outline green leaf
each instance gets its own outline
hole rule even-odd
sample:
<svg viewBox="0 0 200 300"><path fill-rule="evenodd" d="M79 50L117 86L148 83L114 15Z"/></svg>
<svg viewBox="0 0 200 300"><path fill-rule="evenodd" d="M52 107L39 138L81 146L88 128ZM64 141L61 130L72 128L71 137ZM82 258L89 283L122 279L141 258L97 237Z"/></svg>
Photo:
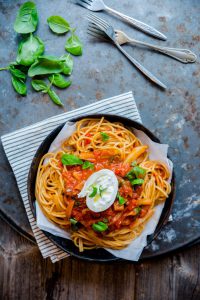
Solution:
<svg viewBox="0 0 200 300"><path fill-rule="evenodd" d="M24 79L18 78L12 75L11 80L12 80L12 84L16 92L23 96L26 95L27 91L26 85L25 84L23 80Z"/></svg>
<svg viewBox="0 0 200 300"><path fill-rule="evenodd" d="M94 231L102 232L107 230L108 229L108 225L103 222L100 222L92 224L92 227Z"/></svg>
<svg viewBox="0 0 200 300"><path fill-rule="evenodd" d="M133 165L133 167L137 165L137 161L133 161L131 164L132 167Z"/></svg>
<svg viewBox="0 0 200 300"><path fill-rule="evenodd" d="M14 25L14 30L19 33L25 34L33 32L36 30L38 22L38 16L36 7L35 3L31 2L25 2L20 8L17 15Z"/></svg>
<svg viewBox="0 0 200 300"><path fill-rule="evenodd" d="M44 51L44 44L42 40L38 37L31 34L30 35L30 36L20 42L22 43L19 44L17 56L16 62L20 64L25 66L29 66L34 63L34 62L38 56L42 55Z"/></svg>
<svg viewBox="0 0 200 300"><path fill-rule="evenodd" d="M63 106L63 104L60 99L58 95L53 90L49 89L47 92L52 101L56 104L60 106Z"/></svg>
<svg viewBox="0 0 200 300"><path fill-rule="evenodd" d="M126 176L129 180L133 180L135 178L142 178L140 177L144 178L146 173L146 170L138 166L136 166L130 170L126 175Z"/></svg>
<svg viewBox="0 0 200 300"><path fill-rule="evenodd" d="M99 189L99 193L102 198L102 194L105 190L106 191L107 188L102 188L100 185Z"/></svg>
<svg viewBox="0 0 200 300"><path fill-rule="evenodd" d="M78 221L74 218L70 218L69 221L72 223L70 224L76 225Z"/></svg>
<svg viewBox="0 0 200 300"><path fill-rule="evenodd" d="M70 26L68 22L63 18L59 16L52 16L48 18L47 21L50 28L54 33L61 34L68 32L70 30Z"/></svg>
<svg viewBox="0 0 200 300"><path fill-rule="evenodd" d="M72 154L63 154L61 158L61 161L63 165L70 165L68 166L75 165L82 165L83 163L83 161L79 158L76 156Z"/></svg>
<svg viewBox="0 0 200 300"><path fill-rule="evenodd" d="M126 199L121 196L120 195L118 191L117 196L118 200L120 205L123 205L126 201Z"/></svg>
<svg viewBox="0 0 200 300"><path fill-rule="evenodd" d="M73 34L72 35L72 36L68 38L65 45L65 49L70 53L76 56L82 55L82 50L83 46L81 42L78 37L79 36L77 36Z"/></svg>
<svg viewBox="0 0 200 300"><path fill-rule="evenodd" d="M14 65L10 65L9 68L10 73L17 78L19 78L23 80L23 82L26 78L26 74L21 71L22 70L17 69Z"/></svg>
<svg viewBox="0 0 200 300"><path fill-rule="evenodd" d="M64 62L57 57L53 56L39 56L34 64L32 64L28 71L28 76L33 77L33 76L50 74L57 73L61 73L64 67Z"/></svg>
<svg viewBox="0 0 200 300"><path fill-rule="evenodd" d="M139 178L135 179L134 178L131 182L130 180L131 184L132 185L142 185L144 182L144 180Z"/></svg>
<svg viewBox="0 0 200 300"><path fill-rule="evenodd" d="M134 210L136 214L139 214L140 210L141 212L141 207L136 207Z"/></svg>
<svg viewBox="0 0 200 300"><path fill-rule="evenodd" d="M92 186L93 191L92 192L89 196L90 197L94 197L97 193L98 189L96 188L98 187Z"/></svg>
<svg viewBox="0 0 200 300"><path fill-rule="evenodd" d="M103 141L105 141L109 140L109 135L103 132L100 132L101 136Z"/></svg>
<svg viewBox="0 0 200 300"><path fill-rule="evenodd" d="M82 169L94 169L94 164L88 161L84 161L83 166L82 164Z"/></svg>
<svg viewBox="0 0 200 300"><path fill-rule="evenodd" d="M62 73L66 75L71 75L73 68L73 59L71 55L70 54L67 54L63 55L59 58L62 60L64 60L64 69L63 67Z"/></svg>
<svg viewBox="0 0 200 300"><path fill-rule="evenodd" d="M140 177L144 178L145 174L146 174L146 170L138 166L135 166L133 169L133 171L136 177L139 178Z"/></svg>
<svg viewBox="0 0 200 300"><path fill-rule="evenodd" d="M5 67L0 68L0 71L7 70L9 70L9 66Z"/></svg>
<svg viewBox="0 0 200 300"><path fill-rule="evenodd" d="M71 85L71 81L66 81L62 75L60 74L54 74L50 76L49 77L49 81L54 85L59 88L66 88L70 86Z"/></svg>
<svg viewBox="0 0 200 300"><path fill-rule="evenodd" d="M39 80L35 79L31 81L32 86L36 91L40 91L46 93L47 93L48 89L48 85L42 80Z"/></svg>

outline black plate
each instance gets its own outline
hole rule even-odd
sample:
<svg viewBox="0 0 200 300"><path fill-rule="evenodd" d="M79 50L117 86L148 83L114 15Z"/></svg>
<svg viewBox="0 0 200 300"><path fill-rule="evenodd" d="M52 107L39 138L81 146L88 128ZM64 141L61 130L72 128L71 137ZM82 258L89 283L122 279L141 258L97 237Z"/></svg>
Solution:
<svg viewBox="0 0 200 300"><path fill-rule="evenodd" d="M92 250L85 250L84 252L80 253L78 249L72 241L59 237L53 235L45 231L43 231L46 236L54 243L60 248L66 252L76 257L87 260L92 261L99 261L103 262L108 261L115 261L120 259L117 258L105 250L101 248L96 249ZM34 215L36 217L35 204L35 183L38 166L40 161L44 154L48 152L50 145L58 134L64 125L63 123L54 130L47 136L38 149L34 157L29 171L28 180L28 195L31 208ZM127 127L131 127L143 131L152 140L157 143L161 143L157 137L151 132L141 124L137 122L121 116L104 114L96 114L94 115L85 115L69 120L72 122L76 122L84 118L100 118L103 116L108 120L112 122L120 122ZM148 236L148 244L152 242L155 237L159 234L163 226L167 223L175 196L175 175L173 170L172 182L171 183L172 189L170 194L166 201L158 224L153 235Z"/></svg>

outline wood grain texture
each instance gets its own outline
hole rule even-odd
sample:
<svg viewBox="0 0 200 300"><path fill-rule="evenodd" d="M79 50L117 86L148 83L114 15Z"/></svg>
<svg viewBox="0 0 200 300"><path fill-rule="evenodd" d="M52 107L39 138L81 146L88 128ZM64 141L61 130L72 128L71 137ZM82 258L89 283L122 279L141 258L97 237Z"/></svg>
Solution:
<svg viewBox="0 0 200 300"><path fill-rule="evenodd" d="M19 235L3 221L0 220L1 235L0 242L0 299L23 300L39 300L43 299L52 300L77 300L105 300L109 299L138 300L180 300L185 299L198 300L200 297L200 279L199 275L200 271L200 246L198 245L169 257L159 258L153 260L135 264L127 262L121 262L109 264L105 264L91 263L78 260L71 257L54 264L48 259L44 260L41 256L36 246Z"/></svg>

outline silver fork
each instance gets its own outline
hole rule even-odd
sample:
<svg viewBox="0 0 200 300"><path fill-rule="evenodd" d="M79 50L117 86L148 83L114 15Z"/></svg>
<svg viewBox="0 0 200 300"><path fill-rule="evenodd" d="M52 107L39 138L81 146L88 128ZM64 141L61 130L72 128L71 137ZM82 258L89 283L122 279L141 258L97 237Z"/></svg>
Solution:
<svg viewBox="0 0 200 300"><path fill-rule="evenodd" d="M136 60L127 53L117 42L115 32L113 27L104 20L90 13L87 17L90 22L88 28L87 33L93 36L93 37L102 38L112 41L117 48L122 52L124 56L126 56L131 63L138 68L141 72L142 73L153 82L164 89L166 89L166 85L165 85L159 80L150 72L145 68Z"/></svg>
<svg viewBox="0 0 200 300"><path fill-rule="evenodd" d="M116 39L120 46L121 45L128 43L135 45L142 45L149 48L159 52L163 53L176 59L184 63L192 63L196 61L197 57L194 53L187 49L171 48L167 47L163 47L144 42L128 37L123 31L115 30L116 38Z"/></svg>
<svg viewBox="0 0 200 300"><path fill-rule="evenodd" d="M157 30L151 26L148 25L142 22L123 14L111 8L106 5L105 4L103 0L74 0L75 2L76 3L83 7L88 9L92 11L100 11L104 10L115 15L119 17L131 25L144 32L150 35L160 39L162 40L166 40L168 38L163 34L161 33Z"/></svg>

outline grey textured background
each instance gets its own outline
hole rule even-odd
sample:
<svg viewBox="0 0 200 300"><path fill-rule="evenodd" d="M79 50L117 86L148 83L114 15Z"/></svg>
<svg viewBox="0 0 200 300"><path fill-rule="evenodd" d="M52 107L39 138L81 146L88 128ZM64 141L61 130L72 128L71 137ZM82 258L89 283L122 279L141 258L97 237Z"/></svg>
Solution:
<svg viewBox="0 0 200 300"><path fill-rule="evenodd" d="M161 54L137 47L125 46L125 49L168 86L167 92L162 91L141 75L112 45L89 38L86 33L87 22L84 18L87 12L84 8L75 5L66 0L42 1L36 1L40 20L39 26L36 34L45 42L46 53L58 55L65 53L64 46L67 36L57 36L50 32L46 20L51 15L60 15L66 18L73 27L77 27L77 32L84 44L84 52L82 57L74 57L73 85L67 90L57 90L65 106L61 108L54 105L47 96L33 91L28 81L28 94L25 98L18 95L12 90L10 75L6 72L0 72L0 135L4 134L54 115L115 95L132 90L142 118L144 125L154 132L162 142L170 145L169 154L174 163L177 181L177 194L172 212L173 221L169 223L149 248L147 253L161 253L180 246L199 238L200 226L200 190L199 186L200 152L199 136L200 132L200 120L199 116L200 100L200 65L199 61L200 39L200 23L199 19L200 11L200 0L145 0L141 1L126 0L122 1L106 0L107 4L119 10L151 25L164 33L169 39L165 42L154 39L134 29L117 19L105 13L98 14L113 24L115 28L123 30L129 35L139 39L161 45L190 49L196 53L198 58L196 63L186 65ZM29 235L32 235L24 210L12 171L0 144L0 198L1 210L5 216ZM13 25L18 8L23 1L6 0L0 2L0 67L7 65L10 61L14 61L17 47L20 37L13 31Z"/></svg>

